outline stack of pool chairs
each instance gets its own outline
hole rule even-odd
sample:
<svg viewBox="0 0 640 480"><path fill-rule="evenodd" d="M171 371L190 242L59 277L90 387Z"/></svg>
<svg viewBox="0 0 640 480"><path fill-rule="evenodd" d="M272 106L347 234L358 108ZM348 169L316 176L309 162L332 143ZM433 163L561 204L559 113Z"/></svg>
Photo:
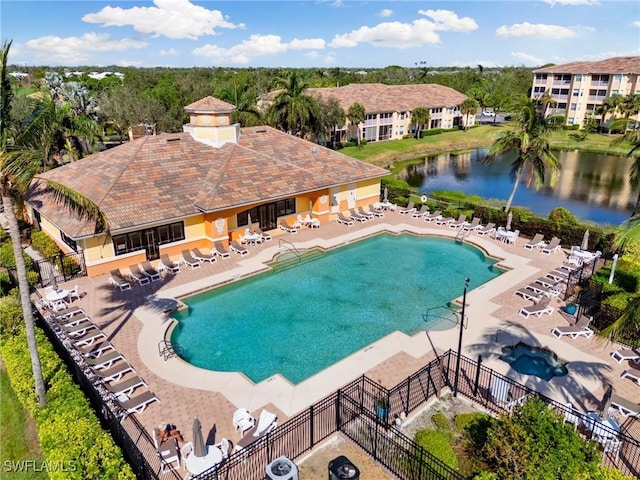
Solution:
<svg viewBox="0 0 640 480"><path fill-rule="evenodd" d="M149 390L146 382L139 376L123 355L119 353L107 338L105 334L91 319L81 307L75 306L56 312L48 311L44 302L37 302L36 306L44 318L69 352L71 356L82 369L85 374L92 382L104 401L121 419L132 413L141 413L149 403L160 400Z"/></svg>

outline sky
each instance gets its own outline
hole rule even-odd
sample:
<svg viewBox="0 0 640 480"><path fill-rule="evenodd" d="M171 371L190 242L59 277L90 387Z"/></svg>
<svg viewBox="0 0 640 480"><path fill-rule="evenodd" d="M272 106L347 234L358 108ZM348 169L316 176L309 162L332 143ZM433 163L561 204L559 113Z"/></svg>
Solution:
<svg viewBox="0 0 640 480"><path fill-rule="evenodd" d="M539 66L549 63L559 64L575 61L593 61L618 56L640 55L640 2L599 0L421 1L296 0L218 1L177 0L129 1L93 0L61 1L0 0L0 22L2 41L13 40L8 64L22 66L57 66L210 67L381 68L386 66L469 67Z"/></svg>

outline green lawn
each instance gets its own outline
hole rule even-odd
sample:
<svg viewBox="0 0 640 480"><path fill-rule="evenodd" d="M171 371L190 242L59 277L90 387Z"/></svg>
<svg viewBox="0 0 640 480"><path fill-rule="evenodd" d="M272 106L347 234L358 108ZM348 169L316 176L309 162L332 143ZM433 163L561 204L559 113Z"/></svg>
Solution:
<svg viewBox="0 0 640 480"><path fill-rule="evenodd" d="M48 478L48 473L31 471L25 472L10 472L10 462L35 461L35 465L41 468L43 458L41 453L38 439L35 430L34 422L23 409L10 384L6 371L0 368L0 478L23 480L40 480Z"/></svg>
<svg viewBox="0 0 640 480"><path fill-rule="evenodd" d="M505 128L510 128L508 124L493 126L489 124L463 131L458 130L426 137L418 140L413 138L369 143L360 147L349 147L339 150L344 154L379 166L388 167L395 162L412 159L424 155L476 148L488 148ZM554 133L550 142L552 147L562 149L578 149L624 156L630 149L630 145L611 145L619 135L591 134L583 141L577 141L574 136L579 132L575 131L561 130Z"/></svg>

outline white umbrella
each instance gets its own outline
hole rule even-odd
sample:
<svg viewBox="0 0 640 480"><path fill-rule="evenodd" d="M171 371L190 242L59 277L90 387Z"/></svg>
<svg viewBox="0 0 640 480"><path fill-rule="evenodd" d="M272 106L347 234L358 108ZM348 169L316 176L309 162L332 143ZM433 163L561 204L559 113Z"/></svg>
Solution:
<svg viewBox="0 0 640 480"><path fill-rule="evenodd" d="M388 189L386 186L384 189L383 200L383 202L387 202L388 200Z"/></svg>
<svg viewBox="0 0 640 480"><path fill-rule="evenodd" d="M613 388L610 384L606 390L603 399L601 403L601 410L600 415L603 419L607 419L609 415L608 412L611 406L612 400Z"/></svg>
<svg viewBox="0 0 640 480"><path fill-rule="evenodd" d="M585 250L584 251L588 250L589 232L589 230L587 229L584 234L581 245L581 250Z"/></svg>
<svg viewBox="0 0 640 480"><path fill-rule="evenodd" d="M506 230L510 230L512 221L512 212L509 212L507 218L506 226L505 228Z"/></svg>
<svg viewBox="0 0 640 480"><path fill-rule="evenodd" d="M247 219L248 227L251 228L252 221L251 216L249 213Z"/></svg>
<svg viewBox="0 0 640 480"><path fill-rule="evenodd" d="M193 454L197 457L202 457L206 456L206 452L203 438L201 428L201 424L198 417L194 417L193 424Z"/></svg>
<svg viewBox="0 0 640 480"><path fill-rule="evenodd" d="M313 204L312 200L309 200L309 217L312 218L313 216Z"/></svg>

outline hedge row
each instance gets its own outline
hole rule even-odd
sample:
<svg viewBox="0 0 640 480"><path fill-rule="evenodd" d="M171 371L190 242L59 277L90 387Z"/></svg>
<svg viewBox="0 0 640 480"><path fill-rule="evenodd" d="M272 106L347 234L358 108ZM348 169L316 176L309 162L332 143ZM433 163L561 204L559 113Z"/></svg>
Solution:
<svg viewBox="0 0 640 480"><path fill-rule="evenodd" d="M51 344L40 329L36 329L38 346L44 379L47 386L47 403L43 408L39 407L32 374L30 356L27 348L25 329L21 328L17 335L3 337L0 346L0 351L12 385L20 401L36 420L38 436L40 440L45 462L58 468L48 472L52 480L112 479L133 480L135 476L108 432L102 429L99 421L86 398L80 389L73 381L64 364L55 352Z"/></svg>

